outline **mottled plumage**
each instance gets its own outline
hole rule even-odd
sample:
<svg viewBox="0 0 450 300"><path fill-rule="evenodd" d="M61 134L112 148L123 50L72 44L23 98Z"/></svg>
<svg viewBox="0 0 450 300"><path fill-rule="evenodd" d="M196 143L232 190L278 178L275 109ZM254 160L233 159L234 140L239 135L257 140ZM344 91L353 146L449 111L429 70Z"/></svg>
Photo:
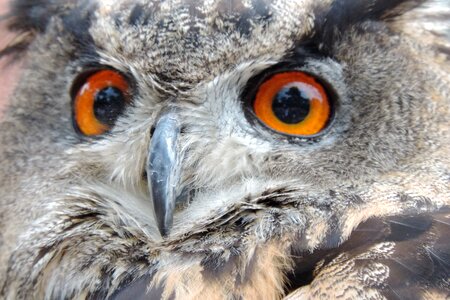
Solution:
<svg viewBox="0 0 450 300"><path fill-rule="evenodd" d="M449 133L450 101L450 10L448 1L327 0L251 0L157 1L143 0L99 1L16 0L6 20L19 36L2 54L23 55L28 63L0 127L0 296L7 299L131 299L162 298L191 299L401 299L450 297L450 137ZM256 120L249 108L250 95L267 74L277 69L294 69L319 77L331 92L334 106L332 122L324 132L311 138L286 136L271 130ZM83 73L100 67L121 71L131 83L131 102L109 133L93 138L82 136L72 125L74 84ZM181 131L176 140L180 181L175 184L176 194L187 195L188 200L177 203L170 231L162 238L155 216L148 184L148 151L157 122L169 111L177 117Z"/></svg>

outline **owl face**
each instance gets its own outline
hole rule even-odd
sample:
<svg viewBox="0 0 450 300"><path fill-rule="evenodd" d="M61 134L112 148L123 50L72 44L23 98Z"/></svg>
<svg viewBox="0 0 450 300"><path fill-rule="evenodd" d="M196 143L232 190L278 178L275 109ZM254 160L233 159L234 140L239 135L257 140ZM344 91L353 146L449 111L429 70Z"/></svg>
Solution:
<svg viewBox="0 0 450 300"><path fill-rule="evenodd" d="M36 295L76 295L84 290L105 296L132 279L153 273L153 285L163 284L171 292L175 285L208 271L216 288L226 271L255 279L251 288L241 281L242 289L255 289L278 298L283 291L282 274L289 268L291 252L333 247L347 238L358 223L370 217L442 204L449 199L444 177L449 163L442 155L448 147L448 103L443 86L446 79L431 55L424 64L422 54L434 51L433 47L420 45L404 31L399 16L408 16L409 1L366 1L121 1L82 1L64 4L41 3L29 11L17 4L18 17L28 17L38 34L29 49L29 66L8 115L14 133L25 145L16 145L12 166L17 178L12 184L27 200L13 211L28 216L31 207L34 216L23 224L18 243L33 253L28 256L20 249L13 253L8 280L20 278L31 291L36 283L43 286ZM60 276L72 281L62 286L52 279ZM20 270L33 270L34 284ZM91 283L101 273L99 284ZM262 276L270 271L272 278Z"/></svg>

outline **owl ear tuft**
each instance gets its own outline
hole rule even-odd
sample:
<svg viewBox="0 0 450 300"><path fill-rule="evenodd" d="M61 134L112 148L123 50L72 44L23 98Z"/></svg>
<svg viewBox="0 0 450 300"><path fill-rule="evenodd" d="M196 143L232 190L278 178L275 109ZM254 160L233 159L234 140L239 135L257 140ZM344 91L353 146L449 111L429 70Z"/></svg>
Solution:
<svg viewBox="0 0 450 300"><path fill-rule="evenodd" d="M323 12L326 14L320 14L317 21L324 30L335 31L335 30L342 31L355 24L370 20L387 20L401 15L423 4L427 0L357 0L333 0L329 8Z"/></svg>
<svg viewBox="0 0 450 300"><path fill-rule="evenodd" d="M61 3L61 1L47 0L16 0L11 2L10 11L10 19L9 28L13 30L26 31L33 31L40 32L44 31L51 17L61 12L64 7Z"/></svg>
<svg viewBox="0 0 450 300"><path fill-rule="evenodd" d="M49 22L53 16L60 13L64 8L62 1L54 0L15 0L9 2L9 11L4 15L0 17L0 22L7 26L4 26L12 32L16 33L15 37L6 45L0 49L0 57L12 54L14 58L19 57L22 52L27 49L29 45L37 34L44 32Z"/></svg>
<svg viewBox="0 0 450 300"><path fill-rule="evenodd" d="M0 18L0 22L5 22L8 29L16 34L15 38L7 45L2 50L0 47L0 57L11 54L13 59L19 58L38 34L46 32L47 28L54 18L60 18L63 29L65 33L74 37L74 43L81 45L89 44L92 40L89 34L89 28L91 24L91 20L97 8L97 1L89 0L79 0L75 1L67 0L13 0L10 4L10 12L6 15Z"/></svg>
<svg viewBox="0 0 450 300"><path fill-rule="evenodd" d="M409 10L398 16L389 20L389 25L398 32L402 32L428 46L436 52L443 59L450 62L450 3L446 0L431 0L414 9Z"/></svg>
<svg viewBox="0 0 450 300"><path fill-rule="evenodd" d="M392 27L401 23L401 31L411 25L405 25L407 21L415 26L427 23L433 23L435 28L442 28L440 34L444 36L447 35L447 40L450 35L450 13L447 0L341 0L333 0L328 8L317 15L315 27L316 29L315 40L323 51L329 51L340 37L343 32L357 24L369 21L379 21L384 22Z"/></svg>
<svg viewBox="0 0 450 300"><path fill-rule="evenodd" d="M424 4L428 0L381 0L377 1L376 7L376 11L378 12L380 19L387 20L395 18L400 16L407 12L408 12Z"/></svg>

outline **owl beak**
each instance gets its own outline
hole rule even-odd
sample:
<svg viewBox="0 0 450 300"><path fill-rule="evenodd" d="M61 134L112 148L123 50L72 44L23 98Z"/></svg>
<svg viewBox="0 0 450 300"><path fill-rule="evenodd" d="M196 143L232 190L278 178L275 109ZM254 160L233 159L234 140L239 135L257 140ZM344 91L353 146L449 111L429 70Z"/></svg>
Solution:
<svg viewBox="0 0 450 300"><path fill-rule="evenodd" d="M154 208L155 217L159 231L163 237L167 236L171 228L173 221L173 217L177 193L176 194L180 176L180 161L179 152L177 148L177 141L180 131L180 127L177 116L172 110L162 115L156 124L154 132L152 136L148 153L147 170L148 185Z"/></svg>

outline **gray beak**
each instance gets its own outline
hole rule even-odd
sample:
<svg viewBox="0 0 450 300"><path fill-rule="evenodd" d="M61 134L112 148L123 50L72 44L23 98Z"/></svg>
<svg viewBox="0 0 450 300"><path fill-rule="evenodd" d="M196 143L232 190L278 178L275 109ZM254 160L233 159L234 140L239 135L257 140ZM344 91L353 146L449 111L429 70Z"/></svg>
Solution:
<svg viewBox="0 0 450 300"><path fill-rule="evenodd" d="M177 146L177 141L180 131L180 126L176 115L173 111L169 111L161 116L156 125L149 148L147 165L146 169L150 194L153 202L155 217L159 231L164 238L169 232L173 222L173 217L177 193L176 194L180 175L179 158Z"/></svg>

